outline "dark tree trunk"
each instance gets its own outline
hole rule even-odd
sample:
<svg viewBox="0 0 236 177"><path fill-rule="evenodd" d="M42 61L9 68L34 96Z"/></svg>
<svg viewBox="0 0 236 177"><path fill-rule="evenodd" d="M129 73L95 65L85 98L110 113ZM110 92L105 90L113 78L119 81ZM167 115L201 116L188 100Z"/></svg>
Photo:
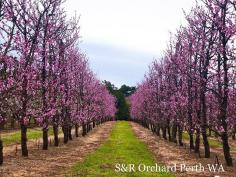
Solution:
<svg viewBox="0 0 236 177"><path fill-rule="evenodd" d="M22 156L28 157L26 156L28 156L27 141L27 126L22 124L21 127L21 142Z"/></svg>
<svg viewBox="0 0 236 177"><path fill-rule="evenodd" d="M79 129L78 131L79 127L76 123L75 128L75 136L78 137L79 137Z"/></svg>
<svg viewBox="0 0 236 177"><path fill-rule="evenodd" d="M86 130L88 131L86 132L87 134L90 130L90 123L87 123L86 127L87 126Z"/></svg>
<svg viewBox="0 0 236 177"><path fill-rule="evenodd" d="M198 128L196 132L195 146L194 152L196 153L200 153L200 131Z"/></svg>
<svg viewBox="0 0 236 177"><path fill-rule="evenodd" d="M182 137L182 135L183 131L181 126L178 126L178 142L180 146L183 146Z"/></svg>
<svg viewBox="0 0 236 177"><path fill-rule="evenodd" d="M148 123L146 119L145 122L145 127L149 129Z"/></svg>
<svg viewBox="0 0 236 177"><path fill-rule="evenodd" d="M48 128L43 128L43 150L48 150Z"/></svg>
<svg viewBox="0 0 236 177"><path fill-rule="evenodd" d="M177 143L177 137L176 139L177 133L177 126L175 122L172 127L172 141L175 143Z"/></svg>
<svg viewBox="0 0 236 177"><path fill-rule="evenodd" d="M235 140L236 138L235 136L236 132L236 123L233 128L232 136L232 140Z"/></svg>
<svg viewBox="0 0 236 177"><path fill-rule="evenodd" d="M155 127L152 123L151 125L151 127L153 134L155 131Z"/></svg>
<svg viewBox="0 0 236 177"><path fill-rule="evenodd" d="M56 125L53 126L54 140L54 146L59 146L59 142L58 133L58 126Z"/></svg>
<svg viewBox="0 0 236 177"><path fill-rule="evenodd" d="M230 153L230 149L228 141L228 129L226 120L227 118L227 104L228 96L227 96L228 94L226 90L225 89L227 88L224 88L225 96L224 94L223 101L221 103L221 111L219 117L220 115L219 119L221 122L221 124L224 130L221 135L221 137L223 145L223 150L226 163L228 166L232 166L233 165L232 158Z"/></svg>
<svg viewBox="0 0 236 177"><path fill-rule="evenodd" d="M189 137L190 149L194 149L194 144L193 133L191 129L189 132Z"/></svg>
<svg viewBox="0 0 236 177"><path fill-rule="evenodd" d="M156 130L156 135L159 136L160 136L160 127L161 126L157 125Z"/></svg>
<svg viewBox="0 0 236 177"><path fill-rule="evenodd" d="M93 128L95 128L95 124L96 125L94 120L93 123Z"/></svg>
<svg viewBox="0 0 236 177"><path fill-rule="evenodd" d="M3 143L1 139L0 140L0 165L4 164L3 163Z"/></svg>
<svg viewBox="0 0 236 177"><path fill-rule="evenodd" d="M85 123L82 123L82 136L85 136L87 134L86 125Z"/></svg>
<svg viewBox="0 0 236 177"><path fill-rule="evenodd" d="M191 151L193 148L194 150L194 144L193 133L193 129L192 114L192 110L193 98L193 94L191 88L192 90L192 79L190 78L188 78L188 107L187 109L188 117L189 131L188 129L189 137L189 143ZM191 68L189 72L191 73Z"/></svg>
<svg viewBox="0 0 236 177"><path fill-rule="evenodd" d="M157 132L156 131L156 127L154 122L153 124L153 133Z"/></svg>
<svg viewBox="0 0 236 177"><path fill-rule="evenodd" d="M22 91L22 110L20 114L21 114L22 118L25 118L26 116L27 109L28 95L27 90L28 80L26 75L23 76ZM27 126L23 123L25 122L21 122L20 127L21 125L21 144L22 156L28 157L26 156L28 156L27 139ZM20 120L23 121L25 120Z"/></svg>
<svg viewBox="0 0 236 177"><path fill-rule="evenodd" d="M48 24L46 24L44 31L43 43L42 48L42 62L41 79L41 88L43 107L43 112L44 114L47 109L46 92L47 92L46 85L46 54L46 44L47 30ZM48 127L44 128L43 129L43 150L48 150ZM44 124L45 122L47 126L48 125L47 118L44 118Z"/></svg>
<svg viewBox="0 0 236 177"><path fill-rule="evenodd" d="M69 136L69 140L70 140L74 139L72 137L72 126L69 126L68 135Z"/></svg>
<svg viewBox="0 0 236 177"><path fill-rule="evenodd" d="M62 128L64 136L64 144L67 144L69 139L68 130L68 126L66 125L65 124Z"/></svg>
<svg viewBox="0 0 236 177"><path fill-rule="evenodd" d="M153 128L152 124L150 124L150 128L151 132L153 132Z"/></svg>
<svg viewBox="0 0 236 177"><path fill-rule="evenodd" d="M228 136L226 132L224 132L221 137L223 145L224 156L226 161L226 163L228 166L232 166L233 165L232 158L230 154L230 148L228 142Z"/></svg>
<svg viewBox="0 0 236 177"><path fill-rule="evenodd" d="M167 140L166 128L165 125L162 129L163 138L166 140Z"/></svg>
<svg viewBox="0 0 236 177"><path fill-rule="evenodd" d="M212 135L212 130L210 128L208 129L209 133L208 136L211 137Z"/></svg>
<svg viewBox="0 0 236 177"><path fill-rule="evenodd" d="M207 126L206 109L206 101L205 94L205 90L204 88L201 92L200 96L201 108L201 113L200 111L201 119L201 128L203 141L205 153L205 158L209 158L210 156L210 148L207 135ZM204 81L203 87L205 88L205 83Z"/></svg>
<svg viewBox="0 0 236 177"><path fill-rule="evenodd" d="M210 156L210 149L208 140L206 131L203 130L202 133L204 147L205 153L205 158L209 158Z"/></svg>
<svg viewBox="0 0 236 177"><path fill-rule="evenodd" d="M168 135L168 139L171 143L172 140L171 135L171 130L169 120L168 123L167 127Z"/></svg>
<svg viewBox="0 0 236 177"><path fill-rule="evenodd" d="M226 119L227 121L227 111L228 103L229 83L229 75L228 77L229 71L229 62L228 64L229 59L227 53L227 44L229 40L229 36L225 31L220 29L219 31L220 35L220 41L222 45L223 71L223 92L221 95L223 96L221 102L219 102L220 110L221 111L220 116L220 120L224 129L224 131L221 136L223 145L224 156L227 164L228 166L232 166L233 164L232 159L230 154L230 150L228 142L228 129ZM229 11L227 7L227 3L231 3L228 1L224 1L223 6L221 6L222 22L222 28L226 27L227 20L226 18L228 12L229 14ZM219 61L220 63L220 59L219 57Z"/></svg>

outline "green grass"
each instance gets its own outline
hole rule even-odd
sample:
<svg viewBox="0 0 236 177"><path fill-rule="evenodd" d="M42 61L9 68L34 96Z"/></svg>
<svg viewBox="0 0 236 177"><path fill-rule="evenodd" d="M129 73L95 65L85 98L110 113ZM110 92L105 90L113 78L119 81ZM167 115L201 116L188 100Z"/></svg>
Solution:
<svg viewBox="0 0 236 177"><path fill-rule="evenodd" d="M215 139L213 139L209 137L208 140L210 147L215 148L223 148L223 146L221 142ZM187 132L183 132L183 136L182 134L184 140L189 140L189 136ZM236 147L231 147L231 151L234 152L236 152ZM202 142L202 138L201 136L201 140Z"/></svg>
<svg viewBox="0 0 236 177"><path fill-rule="evenodd" d="M183 140L189 140L189 134L187 132L183 132L182 136Z"/></svg>
<svg viewBox="0 0 236 177"><path fill-rule="evenodd" d="M16 144L20 143L21 139L21 135L20 130L13 133L7 134L2 135L1 138L3 142L4 145L9 145ZM28 129L27 132L27 136L28 140L37 139L41 138L42 136L42 129L40 128L36 128L32 129ZM53 131L52 128L49 128L49 132L48 130L49 135L53 135Z"/></svg>
<svg viewBox="0 0 236 177"><path fill-rule="evenodd" d="M102 145L94 152L90 154L85 158L83 162L79 162L72 168L70 176L76 176L80 177L84 176L89 177L113 177L117 176L130 177L141 177L139 176L146 177L152 176L159 177L169 177L174 175L169 173L153 172L140 172L137 170L139 164L152 165L152 167L156 163L151 152L148 149L147 145L140 141L134 134L128 122L124 121L118 121L112 131L110 136L106 142ZM136 172L115 172L116 164L135 164Z"/></svg>
<svg viewBox="0 0 236 177"><path fill-rule="evenodd" d="M221 143L217 140L212 139L208 138L208 140L210 147L214 148L218 148L222 147L222 143ZM183 132L182 136L184 140L189 140L189 134L187 132ZM202 138L201 136L201 140L202 142ZM195 139L195 136L194 137Z"/></svg>
<svg viewBox="0 0 236 177"><path fill-rule="evenodd" d="M236 147L231 147L231 151L234 152L236 152Z"/></svg>

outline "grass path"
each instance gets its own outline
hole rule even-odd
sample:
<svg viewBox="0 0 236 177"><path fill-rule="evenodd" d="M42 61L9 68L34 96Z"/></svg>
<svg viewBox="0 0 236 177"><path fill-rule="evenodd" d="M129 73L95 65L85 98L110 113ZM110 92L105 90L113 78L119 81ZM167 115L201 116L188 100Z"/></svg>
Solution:
<svg viewBox="0 0 236 177"><path fill-rule="evenodd" d="M97 150L86 157L82 162L78 163L72 168L72 172L71 176L78 176L80 177L85 176L98 177L96 176L103 177L123 176L126 177L140 177L140 176L144 177L148 176L163 177L168 177L173 175L167 173L147 172L141 172L137 169L139 164L152 165L152 167L156 163L152 153L148 149L147 145L139 140L134 134L129 123L124 121L117 122L112 131L110 136L106 142L102 145ZM136 172L115 172L116 164L135 164Z"/></svg>

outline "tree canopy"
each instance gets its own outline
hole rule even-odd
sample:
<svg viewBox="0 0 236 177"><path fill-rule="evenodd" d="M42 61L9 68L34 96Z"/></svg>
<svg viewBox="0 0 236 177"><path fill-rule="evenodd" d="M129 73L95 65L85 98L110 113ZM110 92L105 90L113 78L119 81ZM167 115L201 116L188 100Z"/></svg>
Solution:
<svg viewBox="0 0 236 177"><path fill-rule="evenodd" d="M113 96L115 96L117 101L116 104L117 110L118 110L116 114L116 119L119 120L128 120L130 118L129 105L128 100L126 98L131 95L131 94L135 92L136 88L137 87L131 87L126 85L122 85L119 89L113 84L110 82L105 80L104 82L103 80L104 86L105 84L107 88Z"/></svg>

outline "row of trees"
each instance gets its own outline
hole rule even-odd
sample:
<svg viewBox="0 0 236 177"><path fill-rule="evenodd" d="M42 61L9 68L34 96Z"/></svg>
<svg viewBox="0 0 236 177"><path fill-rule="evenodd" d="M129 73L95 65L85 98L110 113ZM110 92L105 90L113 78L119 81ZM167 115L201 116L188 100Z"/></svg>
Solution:
<svg viewBox="0 0 236 177"><path fill-rule="evenodd" d="M92 121L94 126L96 124L113 117L116 111L115 104L115 99L101 82L97 80L95 76L89 67L87 57L78 49L79 29L78 22L79 18L75 17L68 19L65 12L62 7L63 0L0 0L0 124L2 125L10 119L14 118L20 124L21 132L21 147L23 156L28 156L27 141L27 126L32 118L43 128L43 150L48 149L48 128L53 126L55 146L58 146L58 129L61 125L64 135L64 144L71 138L71 129L75 125L75 133L78 137L78 128L81 124L83 128L83 136L88 131L89 125ZM3 161L2 148L2 142L0 139L0 165Z"/></svg>
<svg viewBox="0 0 236 177"><path fill-rule="evenodd" d="M159 134L161 129L164 138L182 145L182 134L185 129L189 133L190 149L194 149L196 153L199 153L201 136L203 141L205 155L206 159L210 157L210 150L207 131L212 131L221 138L223 146L224 155L227 165L231 166L233 164L228 140L231 135L235 138L236 126L236 52L235 44L236 32L236 0L199 0L196 5L189 14L185 14L187 25L179 28L176 34L172 36L163 57L159 60L154 61L150 67L149 72L146 76L144 81L130 98L131 105L131 114L132 118L141 122L146 126L151 126L152 130Z"/></svg>

